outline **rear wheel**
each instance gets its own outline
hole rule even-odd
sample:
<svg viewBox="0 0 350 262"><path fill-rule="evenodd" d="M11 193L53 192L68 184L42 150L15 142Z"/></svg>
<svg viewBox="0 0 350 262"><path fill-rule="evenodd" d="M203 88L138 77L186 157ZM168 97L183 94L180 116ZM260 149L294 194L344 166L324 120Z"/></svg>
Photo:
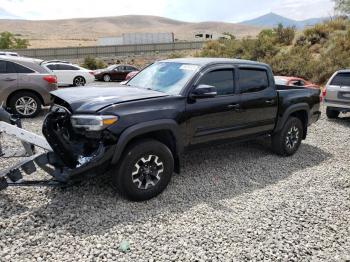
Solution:
<svg viewBox="0 0 350 262"><path fill-rule="evenodd" d="M127 147L121 160L116 172L112 177L112 182L122 195L131 200L136 201L144 201L152 198L158 195L166 188L170 181L174 168L174 159L171 151L166 145L156 140L149 139L145 140L140 140Z"/></svg>
<svg viewBox="0 0 350 262"><path fill-rule="evenodd" d="M327 117L330 119L334 119L338 117L340 113L339 111L332 109L328 107L327 106L326 113Z"/></svg>
<svg viewBox="0 0 350 262"><path fill-rule="evenodd" d="M282 130L272 136L272 148L274 152L282 156L290 156L296 153L300 146L302 140L303 134L303 125L300 119L294 117L290 117L286 122Z"/></svg>
<svg viewBox="0 0 350 262"><path fill-rule="evenodd" d="M19 92L12 96L9 102L10 107L13 113L18 115L21 117L29 118L37 116L40 113L42 104L41 101L37 95L33 93L24 91L23 92Z"/></svg>
<svg viewBox="0 0 350 262"><path fill-rule="evenodd" d="M81 76L78 76L74 78L73 83L74 86L85 86L86 82L85 78Z"/></svg>

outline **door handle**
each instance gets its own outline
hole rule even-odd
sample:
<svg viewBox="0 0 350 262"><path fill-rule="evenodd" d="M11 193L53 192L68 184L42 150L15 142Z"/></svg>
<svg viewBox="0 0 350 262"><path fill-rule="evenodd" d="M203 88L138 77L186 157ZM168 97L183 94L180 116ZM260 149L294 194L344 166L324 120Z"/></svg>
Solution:
<svg viewBox="0 0 350 262"><path fill-rule="evenodd" d="M243 111L240 105L241 104L231 104L227 106L228 109L233 110L237 112L242 112Z"/></svg>
<svg viewBox="0 0 350 262"><path fill-rule="evenodd" d="M275 100L273 99L268 99L270 100L266 100L265 103L271 105L275 103Z"/></svg>

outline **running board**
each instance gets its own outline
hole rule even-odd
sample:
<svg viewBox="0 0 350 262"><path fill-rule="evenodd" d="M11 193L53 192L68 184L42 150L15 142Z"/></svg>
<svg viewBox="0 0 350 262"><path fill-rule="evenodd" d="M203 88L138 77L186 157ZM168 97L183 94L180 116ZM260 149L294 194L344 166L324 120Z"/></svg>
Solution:
<svg viewBox="0 0 350 262"><path fill-rule="evenodd" d="M8 135L15 137L21 141L27 143L34 145L41 148L49 151L53 151L51 147L48 143L44 137L35 134L27 131L14 125L12 125L2 121L0 121L0 133L2 132Z"/></svg>

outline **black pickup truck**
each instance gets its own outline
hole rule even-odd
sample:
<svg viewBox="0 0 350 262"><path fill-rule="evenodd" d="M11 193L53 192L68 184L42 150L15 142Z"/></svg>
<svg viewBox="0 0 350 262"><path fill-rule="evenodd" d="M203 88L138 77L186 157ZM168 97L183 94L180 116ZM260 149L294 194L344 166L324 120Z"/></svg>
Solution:
<svg viewBox="0 0 350 262"><path fill-rule="evenodd" d="M306 138L308 126L320 118L320 90L275 85L271 68L265 64L242 60L207 58L190 58L159 61L149 66L128 82L126 86L95 88L72 88L52 92L54 103L43 124L43 133L54 152L51 162L56 168L55 179L63 182L86 177L94 173L110 173L113 183L123 195L132 200L139 201L150 199L163 191L168 184L174 172L180 172L180 157L182 153L194 146L220 141L232 141L246 139L254 139L260 136L270 137L273 151L282 156L290 156L298 150L302 140Z"/></svg>

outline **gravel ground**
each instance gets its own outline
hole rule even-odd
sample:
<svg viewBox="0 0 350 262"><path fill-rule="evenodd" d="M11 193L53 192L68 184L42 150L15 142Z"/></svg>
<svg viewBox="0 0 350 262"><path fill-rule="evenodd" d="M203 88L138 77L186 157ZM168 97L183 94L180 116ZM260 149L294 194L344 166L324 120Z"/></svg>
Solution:
<svg viewBox="0 0 350 262"><path fill-rule="evenodd" d="M288 158L281 158L271 153L263 140L240 144L228 144L204 150L193 151L184 157L184 166L181 175L175 175L167 190L157 198L143 203L131 203L119 197L105 179L98 179L67 188L10 188L0 193L0 261L194 261L239 261L262 260L285 261L350 261L350 117L329 121L323 116L321 120L310 128L309 135L295 156ZM25 128L40 133L43 115L35 119L23 121ZM117 249L122 241L130 242L130 252L124 253ZM0 160L0 169L10 164L10 160ZM16 146L6 138L6 146ZM39 171L34 177L43 177Z"/></svg>

